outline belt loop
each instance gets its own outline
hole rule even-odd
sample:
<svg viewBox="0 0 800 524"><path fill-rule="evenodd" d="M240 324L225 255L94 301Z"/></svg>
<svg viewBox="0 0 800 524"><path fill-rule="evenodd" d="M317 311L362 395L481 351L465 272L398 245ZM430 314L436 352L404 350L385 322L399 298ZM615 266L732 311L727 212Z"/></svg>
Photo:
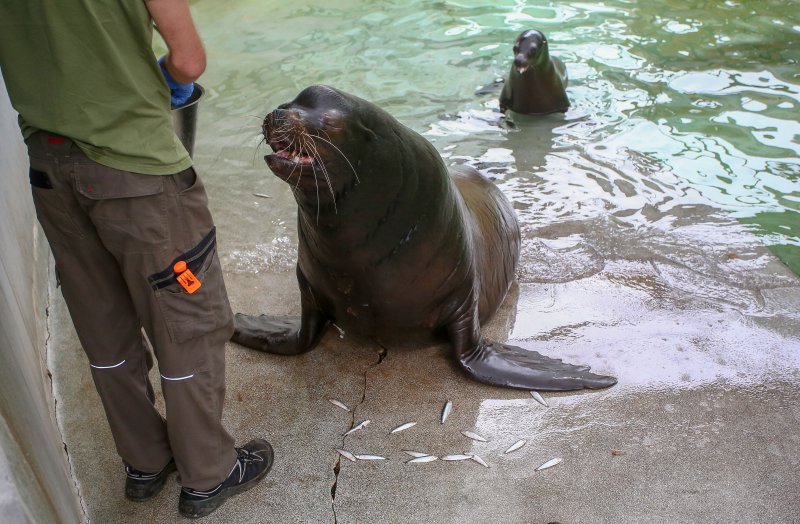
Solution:
<svg viewBox="0 0 800 524"><path fill-rule="evenodd" d="M71 141L72 146L71 147L68 153L68 156L71 157L80 156L84 154L83 151L78 145L75 141Z"/></svg>

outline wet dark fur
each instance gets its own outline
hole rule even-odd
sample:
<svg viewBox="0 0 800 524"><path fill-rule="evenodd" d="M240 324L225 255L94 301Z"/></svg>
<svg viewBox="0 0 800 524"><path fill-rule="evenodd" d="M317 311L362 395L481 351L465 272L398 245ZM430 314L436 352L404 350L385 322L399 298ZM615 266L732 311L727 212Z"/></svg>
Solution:
<svg viewBox="0 0 800 524"><path fill-rule="evenodd" d="M538 115L566 111L570 105L566 90L568 79L565 65L558 58L550 56L546 37L541 32L534 30L526 30L519 35L514 46L514 60L500 96L500 109L504 112L510 110L521 114Z"/></svg>
<svg viewBox="0 0 800 524"><path fill-rule="evenodd" d="M611 386L615 379L589 373L587 367L574 366L513 346L483 342L479 325L489 319L501 304L514 277L520 249L520 233L513 207L498 188L475 170L465 166L448 170L433 145L372 103L325 86L313 86L302 91L293 102L280 106L265 119L265 136L275 152L265 157L270 168L291 186L298 204L298 281L301 293L301 317L295 318L238 315L234 342L271 353L296 354L313 349L328 323L334 322L347 333L370 338L386 344L411 344L442 335L452 342L457 360L469 375L488 383L519 388L560 390Z"/></svg>

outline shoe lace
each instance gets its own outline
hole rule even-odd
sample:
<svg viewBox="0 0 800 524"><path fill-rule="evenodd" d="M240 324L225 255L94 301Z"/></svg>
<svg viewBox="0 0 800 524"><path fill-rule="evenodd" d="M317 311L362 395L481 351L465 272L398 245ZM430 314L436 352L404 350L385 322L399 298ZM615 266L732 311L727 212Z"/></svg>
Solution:
<svg viewBox="0 0 800 524"><path fill-rule="evenodd" d="M252 452L246 449L242 448L237 448L238 460L244 467L255 462L263 462L263 458L256 452Z"/></svg>

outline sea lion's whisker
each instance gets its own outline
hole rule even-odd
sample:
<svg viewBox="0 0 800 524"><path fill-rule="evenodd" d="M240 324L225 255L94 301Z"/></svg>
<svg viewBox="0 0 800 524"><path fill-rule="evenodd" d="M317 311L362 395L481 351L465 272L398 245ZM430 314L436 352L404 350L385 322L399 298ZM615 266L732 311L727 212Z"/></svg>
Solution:
<svg viewBox="0 0 800 524"><path fill-rule="evenodd" d="M278 123L280 124L276 126L272 125L277 129L274 129L278 132L282 132L291 131L292 127L291 123L287 121L285 121Z"/></svg>
<svg viewBox="0 0 800 524"><path fill-rule="evenodd" d="M290 129L278 129L271 133L273 139L279 141L283 140L288 137L291 137L293 134Z"/></svg>
<svg viewBox="0 0 800 524"><path fill-rule="evenodd" d="M297 168L297 164L296 163L286 180L287 184L289 182L294 173ZM294 189L297 189L299 185L300 179L301 174L298 174L297 181L295 186Z"/></svg>
<svg viewBox="0 0 800 524"><path fill-rule="evenodd" d="M297 180L293 189L295 190L299 189L299 184L301 180L302 174L302 167L301 169L300 167L301 171L298 173ZM289 181L297 168L298 168L299 164L295 162L294 166L291 171L289 177L287 177L286 181L289 182Z"/></svg>
<svg viewBox="0 0 800 524"><path fill-rule="evenodd" d="M280 154L280 153L292 151L292 146L294 143L294 139L289 145L282 149L278 151L276 151L276 154Z"/></svg>
<svg viewBox="0 0 800 524"><path fill-rule="evenodd" d="M316 170L314 167L314 163L312 161L311 168L312 166L312 171L314 175L315 185L317 204L317 209L316 220L318 226L319 224L320 206L319 189L318 180ZM334 202L335 205L335 199Z"/></svg>
<svg viewBox="0 0 800 524"><path fill-rule="evenodd" d="M360 180L355 169L349 160L343 152L334 144L330 141L318 135L308 135L313 138L317 138L325 142L334 148L344 159L348 164L353 172L356 179L357 183L360 183Z"/></svg>
<svg viewBox="0 0 800 524"><path fill-rule="evenodd" d="M335 212L339 213L336 207L336 197L329 174L326 167L322 161L321 156L318 151L316 146L312 141L308 144L311 150L312 156L316 159L320 166L322 170L329 188L329 190L333 198Z"/></svg>
<svg viewBox="0 0 800 524"><path fill-rule="evenodd" d="M293 151L292 147L295 143L295 142L298 137L294 137L289 145L284 149L279 152L283 152L291 150ZM286 180L287 184L291 179L299 164L295 163L293 168ZM297 183L295 184L299 185L300 180L301 176L298 172Z"/></svg>
<svg viewBox="0 0 800 524"><path fill-rule="evenodd" d="M268 127L272 129L272 135L279 134L283 137L287 136L289 134L293 131L293 127L290 123L285 121L281 122L276 126L273 121L270 121Z"/></svg>
<svg viewBox="0 0 800 524"><path fill-rule="evenodd" d="M330 145L343 157L350 167L356 179L357 183L360 183L360 180L355 169L352 164L343 152L333 143L331 138L325 130L319 130L326 135L327 139L319 135L311 135L322 140Z"/></svg>
<svg viewBox="0 0 800 524"><path fill-rule="evenodd" d="M319 164L322 170L322 173L328 185L329 190L333 198L334 214L338 214L338 207L336 203L336 199L329 176L323 164ZM317 224L319 219L320 206L319 195L319 190L316 170L312 162L312 169L314 173L315 177L315 183L318 203L317 204Z"/></svg>
<svg viewBox="0 0 800 524"><path fill-rule="evenodd" d="M258 148L263 144L266 142L266 137L262 136L261 140L259 142L256 146L251 160L251 166L254 166L255 161L255 157L258 152Z"/></svg>

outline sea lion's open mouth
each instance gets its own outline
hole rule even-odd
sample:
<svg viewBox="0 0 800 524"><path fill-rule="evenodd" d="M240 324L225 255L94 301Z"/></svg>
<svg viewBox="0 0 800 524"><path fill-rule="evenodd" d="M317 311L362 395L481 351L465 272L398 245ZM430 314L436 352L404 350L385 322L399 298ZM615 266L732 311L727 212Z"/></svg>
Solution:
<svg viewBox="0 0 800 524"><path fill-rule="evenodd" d="M274 152L273 154L267 156L277 157L286 163L290 163L299 166L310 165L314 163L314 157L309 154L301 144L302 143L298 140L291 143L277 142L271 142L270 145Z"/></svg>
<svg viewBox="0 0 800 524"><path fill-rule="evenodd" d="M318 153L312 138L308 134L300 122L276 118L272 115L268 117L263 129L265 138L274 153L264 156L265 160L272 171L277 175L285 180L289 177L302 175L307 168L313 173L314 165L318 163Z"/></svg>

